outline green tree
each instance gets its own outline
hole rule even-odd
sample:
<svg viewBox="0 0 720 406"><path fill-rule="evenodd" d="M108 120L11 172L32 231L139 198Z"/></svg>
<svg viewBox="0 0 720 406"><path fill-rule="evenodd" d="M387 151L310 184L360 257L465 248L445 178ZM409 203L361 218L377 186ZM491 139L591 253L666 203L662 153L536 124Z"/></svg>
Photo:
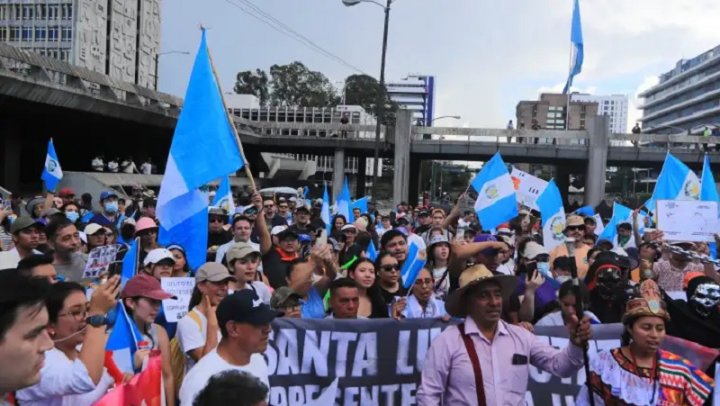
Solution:
<svg viewBox="0 0 720 406"><path fill-rule="evenodd" d="M267 73L259 68L254 71L247 71L239 72L236 77L236 83L234 89L235 93L240 94L251 94L256 96L260 101L260 106L265 106L270 98L269 85L269 81Z"/></svg>
<svg viewBox="0 0 720 406"><path fill-rule="evenodd" d="M284 65L274 65L270 67L271 85L272 91L270 97L270 103L274 106L297 106L320 107L333 107L340 103L334 88L328 78L320 72L312 71L299 61Z"/></svg>
<svg viewBox="0 0 720 406"><path fill-rule="evenodd" d="M357 74L346 77L345 86L345 104L350 105L360 105L370 114L376 115L376 109L379 93L383 90L385 106L383 123L387 125L394 125L398 106L388 96L386 89L381 90L379 83L374 77L363 74Z"/></svg>

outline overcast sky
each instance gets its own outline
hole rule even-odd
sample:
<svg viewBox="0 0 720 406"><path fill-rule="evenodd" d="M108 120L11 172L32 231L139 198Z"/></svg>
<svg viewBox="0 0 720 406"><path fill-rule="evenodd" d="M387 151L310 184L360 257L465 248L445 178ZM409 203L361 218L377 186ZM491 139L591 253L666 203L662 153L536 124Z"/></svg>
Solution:
<svg viewBox="0 0 720 406"><path fill-rule="evenodd" d="M515 107L519 100L535 100L542 90L561 90L567 77L572 0L394 0L391 15L386 75L387 80L396 80L413 73L436 75L436 115L462 115L461 125L477 127L504 127L508 119L514 119ZM248 8L243 1L250 1L291 28L365 73L378 77L383 22L382 9L370 3L347 8L338 0L164 0L163 4L162 51L190 51L193 55L162 55L160 61L160 90L183 97L200 36L199 25L208 26L208 41L224 91L231 91L237 72L300 60L311 69L321 71L336 83L356 71L305 46L252 17L232 3ZM631 98L630 127L639 113L634 108L637 91L652 86L657 75L672 68L678 59L692 57L720 44L717 22L720 15L720 0L580 0L585 47L585 63L573 90L602 94L626 94Z"/></svg>

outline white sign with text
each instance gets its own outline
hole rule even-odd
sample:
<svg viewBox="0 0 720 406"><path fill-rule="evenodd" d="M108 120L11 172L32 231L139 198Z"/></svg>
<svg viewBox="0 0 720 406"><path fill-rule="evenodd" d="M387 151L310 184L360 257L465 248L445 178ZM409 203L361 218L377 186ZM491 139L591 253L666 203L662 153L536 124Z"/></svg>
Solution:
<svg viewBox="0 0 720 406"><path fill-rule="evenodd" d="M191 277L174 277L170 278L161 278L161 286L163 290L177 297L177 299L166 299L162 301L165 317L168 322L177 322L188 312L188 308L195 284L195 279Z"/></svg>

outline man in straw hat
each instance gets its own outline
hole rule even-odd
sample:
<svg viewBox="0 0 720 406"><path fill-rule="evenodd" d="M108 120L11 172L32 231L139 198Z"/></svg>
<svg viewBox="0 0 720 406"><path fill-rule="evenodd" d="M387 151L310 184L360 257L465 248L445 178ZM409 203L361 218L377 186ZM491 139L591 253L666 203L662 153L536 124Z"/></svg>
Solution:
<svg viewBox="0 0 720 406"><path fill-rule="evenodd" d="M572 344L561 350L552 347L521 327L509 324L501 320L502 304L516 288L516 277L504 275L493 275L484 265L477 265L464 271L459 278L459 289L450 294L446 303L446 310L450 315L465 319L462 324L448 328L434 340L428 352L422 372L421 383L417 393L418 405L462 404L467 405L494 405L498 404L517 405L524 404L530 364L559 377L569 377L583 366L583 347L590 337L590 321L585 316L580 323L574 315L567 325Z"/></svg>

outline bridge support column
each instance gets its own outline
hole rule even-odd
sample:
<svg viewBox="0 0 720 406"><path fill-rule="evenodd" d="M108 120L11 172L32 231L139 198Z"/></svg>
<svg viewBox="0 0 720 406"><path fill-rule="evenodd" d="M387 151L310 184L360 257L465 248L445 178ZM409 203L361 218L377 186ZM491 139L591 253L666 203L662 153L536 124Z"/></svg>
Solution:
<svg viewBox="0 0 720 406"><path fill-rule="evenodd" d="M409 196L410 181L411 175L410 166L411 139L412 131L412 112L401 108L397 113L396 118L394 154L393 194L393 201L395 206L402 201L407 201Z"/></svg>
<svg viewBox="0 0 720 406"><path fill-rule="evenodd" d="M2 137L0 137L0 186L2 186L15 194L19 194L20 180L20 160L22 141L21 130L18 121L11 120L0 123L0 131L2 131Z"/></svg>
<svg viewBox="0 0 720 406"><path fill-rule="evenodd" d="M345 153L344 149L338 148L334 152L333 175L332 182L334 202L342 191L345 175Z"/></svg>
<svg viewBox="0 0 720 406"><path fill-rule="evenodd" d="M418 202L418 198L420 183L421 162L419 158L415 157L411 157L410 162L410 171L411 177L409 185L409 204L413 206L417 206Z"/></svg>
<svg viewBox="0 0 720 406"><path fill-rule="evenodd" d="M356 198L360 198L365 196L366 171L367 165L367 158L360 156L358 159L356 185L356 195L355 193Z"/></svg>
<svg viewBox="0 0 720 406"><path fill-rule="evenodd" d="M570 184L570 180L571 168L566 164L562 165L556 165L555 170L555 176L554 178L560 192L562 198L563 204L566 208L569 205L568 200L568 192Z"/></svg>
<svg viewBox="0 0 720 406"><path fill-rule="evenodd" d="M590 138L588 142L588 160L584 199L584 205L590 205L594 207L598 205L604 197L609 139L609 128L607 116L597 116L589 120Z"/></svg>

